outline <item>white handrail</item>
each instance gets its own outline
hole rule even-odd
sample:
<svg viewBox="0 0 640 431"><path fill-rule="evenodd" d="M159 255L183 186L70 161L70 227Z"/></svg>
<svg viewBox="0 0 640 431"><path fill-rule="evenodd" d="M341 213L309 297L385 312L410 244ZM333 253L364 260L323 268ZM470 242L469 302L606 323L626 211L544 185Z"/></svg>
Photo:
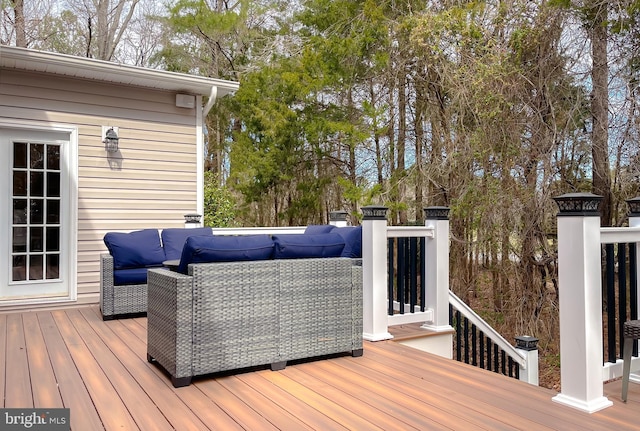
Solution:
<svg viewBox="0 0 640 431"><path fill-rule="evenodd" d="M627 243L640 242L640 227L600 227L600 243L604 244Z"/></svg>
<svg viewBox="0 0 640 431"><path fill-rule="evenodd" d="M527 369L527 363L525 358L521 352L514 347L489 325L466 304L451 291L449 291L449 302L458 310L473 324L496 344L522 368Z"/></svg>
<svg viewBox="0 0 640 431"><path fill-rule="evenodd" d="M387 238L419 237L433 238L435 234L435 228L431 226L426 227L424 226L387 226Z"/></svg>
<svg viewBox="0 0 640 431"><path fill-rule="evenodd" d="M279 234L299 234L304 233L306 226L298 226L294 227L251 227L229 228L212 228L213 235L241 235L264 234L278 235Z"/></svg>

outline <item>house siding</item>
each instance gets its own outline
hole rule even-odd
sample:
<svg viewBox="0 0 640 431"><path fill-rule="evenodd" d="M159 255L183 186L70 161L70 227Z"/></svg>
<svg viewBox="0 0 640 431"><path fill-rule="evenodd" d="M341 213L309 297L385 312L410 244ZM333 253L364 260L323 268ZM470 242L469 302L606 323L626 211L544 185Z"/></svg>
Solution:
<svg viewBox="0 0 640 431"><path fill-rule="evenodd" d="M197 116L195 110L175 107L175 93L25 72L0 69L0 118L17 124L26 123L45 126L55 124L77 127L78 137L77 287L78 303L93 303L99 300L99 254L107 251L101 239L109 231L128 231L146 228L180 227L184 225L183 215L197 211ZM102 143L102 126L117 126L119 130L119 152L108 156Z"/></svg>

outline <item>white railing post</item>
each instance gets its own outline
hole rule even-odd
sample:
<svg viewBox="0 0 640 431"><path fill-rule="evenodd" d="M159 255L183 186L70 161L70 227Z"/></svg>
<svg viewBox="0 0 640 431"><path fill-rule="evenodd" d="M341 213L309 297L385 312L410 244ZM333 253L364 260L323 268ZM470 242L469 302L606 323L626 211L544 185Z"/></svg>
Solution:
<svg viewBox="0 0 640 431"><path fill-rule="evenodd" d="M348 213L346 211L342 210L337 210L339 211L331 211L329 214L329 224L338 227L345 227L348 225L347 221L347 217Z"/></svg>
<svg viewBox="0 0 640 431"><path fill-rule="evenodd" d="M363 215L362 228L362 255L363 277L363 339L370 341L377 341L394 338L388 331L388 324L387 309L388 305L387 294L387 208L382 206L368 206L362 208Z"/></svg>
<svg viewBox="0 0 640 431"><path fill-rule="evenodd" d="M595 412L614 404L603 395L602 368L603 355L602 318L601 262L600 227L599 205L603 197L588 193L571 193L554 198L559 208L557 219L558 243L558 262L561 380L561 393L553 397L553 401L590 413Z"/></svg>
<svg viewBox="0 0 640 431"><path fill-rule="evenodd" d="M626 201L629 208L629 228L635 228L640 227L640 196ZM631 382L640 383L640 372L635 371L633 366L629 377ZM635 261L636 268L640 268L640 248L636 247L636 263ZM640 295L638 295L636 309L640 311ZM630 288L636 288L636 291L640 291L640 286L630 286ZM636 316L630 315L631 320L640 318L640 316ZM636 282L640 281L640 277L637 278ZM640 245L640 243L636 243L636 246ZM633 355L632 360L633 362Z"/></svg>
<svg viewBox="0 0 640 431"><path fill-rule="evenodd" d="M437 332L453 331L449 321L449 244L450 238L449 207L435 207L424 208L425 227L432 227L434 231L433 238L426 238L426 253L423 257L425 266L426 306L433 311L433 320L422 325L422 328Z"/></svg>
<svg viewBox="0 0 640 431"><path fill-rule="evenodd" d="M519 380L538 386L539 384L539 357L537 344L539 340L537 338L529 336L516 336L516 348L521 354L525 358L526 368L519 366Z"/></svg>

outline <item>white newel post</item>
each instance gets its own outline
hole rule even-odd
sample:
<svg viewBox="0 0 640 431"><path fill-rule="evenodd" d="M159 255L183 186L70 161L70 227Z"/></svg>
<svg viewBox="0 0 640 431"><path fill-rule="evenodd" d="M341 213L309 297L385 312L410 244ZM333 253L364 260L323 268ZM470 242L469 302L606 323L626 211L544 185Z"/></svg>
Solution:
<svg viewBox="0 0 640 431"><path fill-rule="evenodd" d="M363 339L370 341L377 341L394 338L388 331L387 302L387 208L383 206L368 206L362 208L363 215L362 228L362 255L363 277Z"/></svg>
<svg viewBox="0 0 640 431"><path fill-rule="evenodd" d="M561 393L553 397L553 401L590 413L596 412L614 404L603 395L602 369L603 347L601 271L600 217L599 208L602 197L589 193L571 193L554 198L559 208L557 219L558 243L558 271L559 295L561 378Z"/></svg>
<svg viewBox="0 0 640 431"><path fill-rule="evenodd" d="M422 328L437 332L443 332L450 331L453 338L453 329L449 323L449 263L450 237L449 207L434 207L424 208L425 220L425 226L434 228L434 237L426 239L425 271L426 301L427 307L433 310L433 320L422 325Z"/></svg>
<svg viewBox="0 0 640 431"><path fill-rule="evenodd" d="M331 211L329 214L329 224L338 227L345 227L348 225L347 221L347 217L348 213L346 211L342 210L337 210L339 211Z"/></svg>
<svg viewBox="0 0 640 431"><path fill-rule="evenodd" d="M629 228L635 228L640 227L640 197L636 197L626 201L628 205L629 209ZM634 372L633 367L630 374L630 381L637 383L640 383L640 372ZM637 247L636 260L636 268L640 268L640 247ZM640 295L638 295L638 300L637 309L640 310ZM640 316L635 316L631 315L630 318L635 319L639 318ZM633 360L633 353L632 355L632 362ZM635 286L629 286L632 288ZM637 245L640 245L638 242Z"/></svg>
<svg viewBox="0 0 640 431"><path fill-rule="evenodd" d="M539 385L539 359L537 343L538 343L539 339L531 336L515 336L516 344L516 348L523 356L525 358L526 368L520 366L519 371L519 380L537 386Z"/></svg>

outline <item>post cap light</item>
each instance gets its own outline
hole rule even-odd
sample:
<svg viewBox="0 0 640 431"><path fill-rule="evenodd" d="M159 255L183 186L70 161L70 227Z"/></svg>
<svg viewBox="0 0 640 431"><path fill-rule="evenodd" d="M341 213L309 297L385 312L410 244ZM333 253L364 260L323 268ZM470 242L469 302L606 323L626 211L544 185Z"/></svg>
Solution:
<svg viewBox="0 0 640 431"><path fill-rule="evenodd" d="M600 204L604 197L590 193L569 193L553 198L558 206L559 212L558 216L599 216Z"/></svg>

